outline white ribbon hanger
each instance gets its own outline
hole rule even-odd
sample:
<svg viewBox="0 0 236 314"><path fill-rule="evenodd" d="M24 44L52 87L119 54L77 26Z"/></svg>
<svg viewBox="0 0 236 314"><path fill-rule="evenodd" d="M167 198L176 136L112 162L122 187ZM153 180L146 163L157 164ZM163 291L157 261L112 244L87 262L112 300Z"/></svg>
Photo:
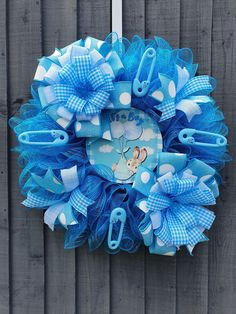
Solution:
<svg viewBox="0 0 236 314"><path fill-rule="evenodd" d="M112 0L112 32L116 32L117 33L119 38L123 37L122 36L122 0Z"/></svg>

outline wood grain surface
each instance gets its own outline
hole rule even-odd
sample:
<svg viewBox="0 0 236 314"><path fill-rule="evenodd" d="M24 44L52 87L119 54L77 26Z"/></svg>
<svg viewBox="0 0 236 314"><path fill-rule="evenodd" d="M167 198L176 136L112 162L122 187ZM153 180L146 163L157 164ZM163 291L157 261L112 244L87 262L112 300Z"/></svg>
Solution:
<svg viewBox="0 0 236 314"><path fill-rule="evenodd" d="M8 129L7 121L30 96L29 88L40 56L51 54L56 47L62 47L77 39L89 35L103 39L111 30L111 0L0 0L0 198L0 314L127 314L236 314L236 165L235 160L225 167L223 174L224 184L221 188L221 195L215 208L217 218L213 227L208 234L210 241L196 247L193 258L184 250L175 257L151 256L143 246L137 253L131 255L123 253L111 256L100 250L90 253L86 246L75 250L63 250L63 233L59 231L51 232L43 223L43 214L39 211L26 211L21 204L22 199L17 182L20 171L17 161L17 155L10 150L16 145L15 135ZM134 34L149 38L155 35L163 36L175 47L188 47L193 50L195 62L200 64L198 72L212 75L217 79L218 83L214 96L219 106L223 109L227 123L230 129L229 141L231 154L236 157L236 0L123 0L123 34L131 39Z"/></svg>

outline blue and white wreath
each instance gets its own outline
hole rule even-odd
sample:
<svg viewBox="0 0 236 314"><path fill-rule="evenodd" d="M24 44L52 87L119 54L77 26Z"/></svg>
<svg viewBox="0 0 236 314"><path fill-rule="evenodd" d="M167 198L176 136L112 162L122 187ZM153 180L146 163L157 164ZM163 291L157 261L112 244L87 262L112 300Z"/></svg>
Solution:
<svg viewBox="0 0 236 314"><path fill-rule="evenodd" d="M222 182L219 172L230 158L227 149L227 127L224 122L223 114L209 95L214 90L216 83L214 79L206 75L197 75L197 64L194 64L191 49L173 49L165 40L158 37L146 40L134 35L131 42L125 38L119 38L114 34L110 34L104 41L89 37L77 41L62 49L56 49L52 55L41 58L31 87L32 99L22 106L19 115L10 119L10 125L18 137L19 145L16 149L19 154L19 160L22 170L19 180L22 194L26 197L22 204L30 208L40 208L44 210L44 222L52 229L65 228L65 248L76 248L87 242L91 251L103 245L108 253L116 253L121 250L133 253L144 243L149 249L150 253L168 255L174 255L181 246L186 246L190 254L197 243L207 240L204 230L209 230L216 215L205 206L214 205L219 194L218 185Z"/></svg>

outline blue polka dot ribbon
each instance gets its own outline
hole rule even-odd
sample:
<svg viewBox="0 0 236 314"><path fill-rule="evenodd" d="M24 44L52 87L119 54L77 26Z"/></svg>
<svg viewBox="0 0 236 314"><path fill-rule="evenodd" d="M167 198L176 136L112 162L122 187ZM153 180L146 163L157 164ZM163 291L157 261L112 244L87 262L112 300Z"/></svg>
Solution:
<svg viewBox="0 0 236 314"><path fill-rule="evenodd" d="M190 75L186 68L182 68L177 65L178 80L182 84L177 84L171 79L167 75L159 73L160 88L150 91L151 97L159 103L154 107L161 112L161 116L160 121L164 121L173 117L176 115L176 109L184 112L189 122L196 115L201 114L201 109L198 102L208 102L212 100L205 95L209 94L215 89L216 81L211 77L203 75L190 78Z"/></svg>
<svg viewBox="0 0 236 314"><path fill-rule="evenodd" d="M67 228L68 225L73 225L77 223L76 215L79 213L86 217L87 217L87 207L93 204L95 202L88 198L82 193L78 187L79 185L79 180L77 170L77 165L67 169L60 169L60 175L61 179L57 178L51 169L47 170L44 176L35 175L34 173L31 174L30 181L28 184L29 190L27 194L27 198L22 203L27 207L45 208L50 206L45 213L44 219L51 229L54 229L55 223L60 223L63 227ZM69 196L69 199L66 203L65 201Z"/></svg>
<svg viewBox="0 0 236 314"><path fill-rule="evenodd" d="M51 56L42 58L37 69L32 87L32 93L39 98L42 106L46 108L46 113L62 127L66 130L74 120L77 137L87 137L102 136L104 134L99 117L102 109L126 109L130 108L131 100L131 82L127 81L114 82L117 76L121 75L124 69L123 65L117 53L111 49L109 44L90 37L84 41L80 40L60 50L57 49Z"/></svg>
<svg viewBox="0 0 236 314"><path fill-rule="evenodd" d="M214 178L215 170L197 159L187 162L187 156L184 154L159 153L159 160L157 172L153 173L148 169L143 167L139 167L133 184L133 188L140 192L141 196L137 202L138 207L145 212L145 216L139 227L141 233L146 246L148 246L151 253L170 255L174 255L176 251L180 246L185 245L191 253L195 245L199 242L207 240L207 237L203 234L204 230L210 229L215 217L214 213L203 206L207 205L211 205L215 204L215 199L218 195L218 186Z"/></svg>

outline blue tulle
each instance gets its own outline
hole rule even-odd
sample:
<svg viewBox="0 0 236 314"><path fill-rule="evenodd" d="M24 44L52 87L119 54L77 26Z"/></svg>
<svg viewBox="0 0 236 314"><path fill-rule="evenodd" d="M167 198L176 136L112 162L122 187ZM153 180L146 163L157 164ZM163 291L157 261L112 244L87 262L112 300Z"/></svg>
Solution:
<svg viewBox="0 0 236 314"><path fill-rule="evenodd" d="M115 253L121 250L129 252L136 252L141 242L141 237L138 227L144 215L135 205L136 193L128 184L120 185L109 182L98 175L90 164L86 154L85 139L77 139L73 125L67 129L69 141L66 145L51 148L42 146L29 146L20 144L15 150L19 153L19 164L23 169L18 182L24 195L37 188L37 193L45 195L44 189L37 186L29 174L43 175L48 168L53 169L55 175L59 175L61 169L69 168L76 164L79 170L80 191L87 197L96 202L88 208L87 218L77 211L72 212L80 224L68 226L65 237L65 248L72 248L80 246L87 241L92 251L103 244L109 253ZM230 160L227 147L209 149L205 147L193 146L187 147L179 142L177 133L184 128L191 128L220 134L226 136L228 131L224 121L223 114L212 100L201 106L202 114L195 116L189 123L182 111L177 111L175 117L160 123L160 112L154 107L155 103L149 95L139 98L132 94L132 106L142 110L150 115L158 124L162 133L164 144L163 151L187 153L189 159L198 158L218 170L222 168L226 162ZM157 58L149 90L153 90L161 86L158 77L158 73L166 74L177 84L178 79L176 65L184 66L190 74L190 78L195 76L197 69L197 65L193 63L193 58L191 50L186 48L173 50L164 39L156 37L152 40L145 40L138 36L134 36L131 42L126 38L114 40L114 34L111 42L112 35L108 36L106 40L121 58L125 71L116 78L117 81L122 80L132 81L136 74L144 51L149 47L153 47L157 53ZM38 95L32 87L33 99L21 107L19 116L10 119L10 125L18 137L24 131L46 130L63 130L55 121L51 119L41 107ZM112 251L107 247L107 237L110 213L115 207L123 207L127 213L127 220L119 249ZM147 62L142 70L140 80L147 79L150 63ZM68 192L60 196L61 200L67 201L69 197ZM115 236L118 231L115 225Z"/></svg>
<svg viewBox="0 0 236 314"><path fill-rule="evenodd" d="M164 146L163 150L172 152L187 153L190 159L197 158L205 162L218 170L222 169L227 162L231 160L227 146L214 148L210 149L206 147L187 147L179 142L178 137L178 132L184 128L190 128L219 134L224 136L228 136L228 129L224 121L224 116L222 112L216 105L213 99L206 104L200 104L202 114L194 117L190 123L182 112L177 111L176 116L166 121L160 122L160 116L158 111L153 107L154 103L150 96L139 98L132 94L132 102L133 106L146 112L151 115L153 119L157 121L162 133L164 141ZM128 48L125 50L120 49L117 43L113 47L119 51L124 51L121 57L126 70L121 79L129 80L133 80L138 69L144 51L149 47L155 48L157 52L157 60L151 82L150 89L151 90L159 86L159 80L157 78L159 72L163 73L169 76L177 83L177 79L176 64L180 66L186 67L190 74L190 77L194 77L197 70L197 64L193 64L193 58L192 51L187 48L173 50L168 43L164 39L157 37L153 40L144 40L138 36L134 36L132 42L128 43ZM143 68L141 75L141 81L148 77L149 64L147 62L147 66ZM205 137L204 140L211 143L211 139ZM197 140L203 140L200 136Z"/></svg>

